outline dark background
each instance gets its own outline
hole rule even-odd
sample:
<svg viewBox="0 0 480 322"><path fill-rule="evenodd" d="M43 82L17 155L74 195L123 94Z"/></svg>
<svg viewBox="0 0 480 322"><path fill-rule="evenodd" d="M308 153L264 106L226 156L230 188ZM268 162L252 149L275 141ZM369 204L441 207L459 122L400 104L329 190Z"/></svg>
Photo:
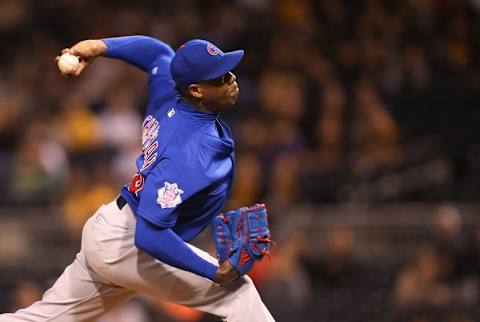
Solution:
<svg viewBox="0 0 480 322"><path fill-rule="evenodd" d="M81 40L136 34L150 35L169 43L174 49L191 38L206 38L224 50L245 49L246 55L236 71L241 93L236 106L222 116L231 125L237 144L237 170L235 183L227 209L262 201L269 205L274 236L280 243L273 251L272 263L261 263L251 274L277 321L476 321L479 299L478 276L480 235L478 209L480 162L479 134L480 72L479 60L480 0L345 1L265 0L209 1L58 1L0 0L0 181L4 184L0 197L0 258L1 310L10 312L37 299L78 251L81 226L100 204L110 201L135 172L134 161L140 150L140 126L147 101L145 74L120 62L98 58L80 78L61 78L54 61L60 50ZM128 321L194 321L215 319L190 312L189 320L171 314L166 306L140 297L113 321L129 315ZM198 242L211 249L208 231Z"/></svg>

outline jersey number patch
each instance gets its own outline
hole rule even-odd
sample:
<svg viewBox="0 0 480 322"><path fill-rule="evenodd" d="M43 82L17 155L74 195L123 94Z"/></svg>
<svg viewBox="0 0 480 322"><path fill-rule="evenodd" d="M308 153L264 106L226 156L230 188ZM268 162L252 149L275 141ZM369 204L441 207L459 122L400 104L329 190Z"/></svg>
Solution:
<svg viewBox="0 0 480 322"><path fill-rule="evenodd" d="M138 196L138 191L142 190L142 189L144 185L144 176L139 173L137 173L132 179L130 183L128 188L129 192L134 193L137 198Z"/></svg>

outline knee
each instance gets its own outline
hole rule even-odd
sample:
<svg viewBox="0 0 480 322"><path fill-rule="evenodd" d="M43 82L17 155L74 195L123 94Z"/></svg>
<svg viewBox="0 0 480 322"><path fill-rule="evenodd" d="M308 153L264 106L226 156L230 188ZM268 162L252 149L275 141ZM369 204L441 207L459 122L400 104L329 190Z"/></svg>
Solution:
<svg viewBox="0 0 480 322"><path fill-rule="evenodd" d="M246 286L246 287L255 289L256 291L255 285L253 281L248 275L244 275L241 279L243 280L243 284L247 285Z"/></svg>
<svg viewBox="0 0 480 322"><path fill-rule="evenodd" d="M236 295L244 299L257 299L259 296L258 292L255 285L253 281L249 276L245 275L237 281L234 286ZM250 301L246 301L247 303Z"/></svg>
<svg viewBox="0 0 480 322"><path fill-rule="evenodd" d="M251 278L245 275L232 285L233 289L231 295L227 300L228 306L227 314L224 318L225 321L232 322L257 321L266 322L274 322L273 318L264 305L254 284Z"/></svg>

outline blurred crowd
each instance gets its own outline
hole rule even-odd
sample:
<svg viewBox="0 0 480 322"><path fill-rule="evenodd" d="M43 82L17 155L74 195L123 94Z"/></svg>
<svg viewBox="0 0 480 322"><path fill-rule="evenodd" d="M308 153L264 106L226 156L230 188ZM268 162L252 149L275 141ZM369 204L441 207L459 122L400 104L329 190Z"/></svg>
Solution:
<svg viewBox="0 0 480 322"><path fill-rule="evenodd" d="M143 34L161 39L176 48L191 37L209 39L224 50L245 49L246 55L236 72L241 93L236 106L222 115L232 127L237 143L237 173L228 208L266 200L272 211L272 221L282 229L282 210L296 204L409 201L475 201L480 184L480 147L479 140L480 66L477 59L480 48L480 0L417 0L395 1L365 0L240 0L114 1L68 0L47 1L17 0L0 2L0 179L7 188L0 195L0 205L12 207L39 206L56 207L71 237L77 238L84 221L103 203L111 200L136 171L134 161L140 150L140 127L147 100L146 75L122 62L98 58L80 78L61 78L53 60L62 49L84 39ZM348 290L349 285L369 283L367 276L382 282L399 307L425 302L430 306L449 305L456 300L469 304L478 300L477 272L476 239L463 240L467 235L449 240L449 232L439 232L397 276L390 268L385 274L358 266L347 257L356 239L349 229L332 231L329 259L302 260L305 246L301 231L289 231L282 236L285 241L277 257L275 273L257 281L269 286L263 288L267 298L272 293L291 294L277 307L285 310L282 316L302 312L307 304L342 308L338 303L363 299ZM36 293L34 283L26 282L17 288L19 303ZM429 310L415 313L410 321L429 321ZM455 226L456 214L445 215L448 227ZM460 313L447 321L470 321ZM386 299L381 292L370 295L383 303ZM265 275L260 264L256 274ZM445 260L445 252L454 257ZM451 284L461 275L461 282ZM146 316L137 321L149 321ZM284 321L296 321L293 316Z"/></svg>
<svg viewBox="0 0 480 322"><path fill-rule="evenodd" d="M79 79L61 79L52 59L63 49L82 39L135 34L146 34L162 39L176 48L183 42L194 37L208 38L224 49L245 48L247 55L236 71L241 89L238 105L223 116L231 123L237 140L239 167L231 203L236 205L262 199L278 205L305 202L475 200L477 184L472 178L478 173L479 153L476 104L479 100L480 70L475 58L478 54L479 4L474 0L346 1L247 1L176 1L172 3L144 1L134 4L124 1L34 1L22 0L1 2L0 87L0 177L11 188L0 198L7 203L59 203L82 197L113 195L134 171L132 160L139 150L139 129L147 99L144 73L124 64L99 58ZM98 204L96 199L82 204ZM88 193L97 188L101 193Z"/></svg>

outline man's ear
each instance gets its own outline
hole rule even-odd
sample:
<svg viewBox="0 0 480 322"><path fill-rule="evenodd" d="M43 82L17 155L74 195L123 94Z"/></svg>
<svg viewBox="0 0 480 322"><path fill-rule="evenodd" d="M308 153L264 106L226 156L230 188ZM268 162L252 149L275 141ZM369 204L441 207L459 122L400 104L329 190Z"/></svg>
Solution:
<svg viewBox="0 0 480 322"><path fill-rule="evenodd" d="M192 84L188 86L187 91L192 97L199 99L203 98L204 93L203 92L202 87L197 84Z"/></svg>

